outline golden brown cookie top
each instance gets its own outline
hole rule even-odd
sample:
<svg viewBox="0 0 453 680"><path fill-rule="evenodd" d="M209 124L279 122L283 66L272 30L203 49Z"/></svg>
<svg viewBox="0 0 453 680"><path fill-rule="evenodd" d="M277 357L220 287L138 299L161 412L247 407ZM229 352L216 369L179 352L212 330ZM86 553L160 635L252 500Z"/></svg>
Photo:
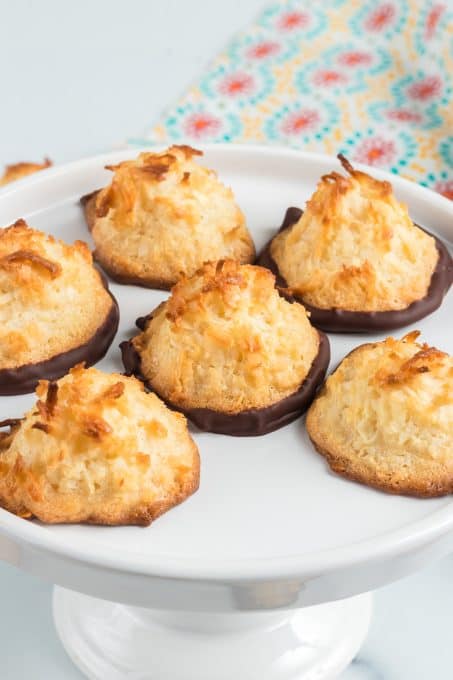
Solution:
<svg viewBox="0 0 453 680"><path fill-rule="evenodd" d="M251 408L261 408L271 405L296 391L304 380L318 352L319 338L317 331L311 326L304 307L297 303L292 304L281 296L275 286L275 278L271 272L263 268L228 260L205 264L193 277L181 279L172 290L171 297L156 310L143 333L134 338L133 345L140 356L142 373L160 395L182 408L208 408L228 413L234 413Z"/></svg>
<svg viewBox="0 0 453 680"><path fill-rule="evenodd" d="M318 449L326 455L335 470L364 482L392 491L420 495L434 495L453 492L453 358L446 353L416 341L420 333L413 331L400 339L388 338L384 341L360 346L344 359L335 372L331 375L310 409L307 418L307 428Z"/></svg>
<svg viewBox="0 0 453 680"><path fill-rule="evenodd" d="M31 228L22 220L18 220L14 225L0 230L0 368L13 367L45 360L85 343L102 324L111 308L112 300L104 286L98 271L93 266L92 257L87 245L79 240L71 246L42 232Z"/></svg>
<svg viewBox="0 0 453 680"><path fill-rule="evenodd" d="M95 216L91 226L98 259L108 271L120 278L138 279L149 285L172 286L182 273L191 275L205 261L228 256L246 262L254 259L254 246L245 224L244 216L235 201L232 191L219 181L215 172L197 163L202 153L189 146L173 146L161 153L143 152L137 158L108 167L114 174L111 184L98 192L95 201Z"/></svg>
<svg viewBox="0 0 453 680"><path fill-rule="evenodd" d="M17 514L36 516L46 522L89 521L108 524L137 523L147 524L154 518L195 490L198 484L198 451L188 432L185 418L180 414L170 411L156 395L146 393L139 380L119 374L106 374L94 368L86 369L80 364L57 382L41 381L37 389L38 400L9 438L4 438L0 463L0 502Z"/></svg>
<svg viewBox="0 0 453 680"><path fill-rule="evenodd" d="M0 179L0 186L2 186L44 169L52 166L52 161L46 157L42 163L22 162L6 166L3 176Z"/></svg>
<svg viewBox="0 0 453 680"><path fill-rule="evenodd" d="M363 172L354 169L344 157L339 157L348 175L332 172L322 177L300 220L291 228L277 235L271 245L271 255L289 286L309 304L323 309L338 308L353 311L380 311L404 309L427 294L432 274L438 259L438 252L433 238L414 225L408 214L407 207L396 199L390 182L378 180Z"/></svg>

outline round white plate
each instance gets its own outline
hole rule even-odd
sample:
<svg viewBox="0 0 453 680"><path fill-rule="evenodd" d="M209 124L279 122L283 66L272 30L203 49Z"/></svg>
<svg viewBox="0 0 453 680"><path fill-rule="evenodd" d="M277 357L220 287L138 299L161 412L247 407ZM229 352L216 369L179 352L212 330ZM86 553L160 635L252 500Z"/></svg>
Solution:
<svg viewBox="0 0 453 680"><path fill-rule="evenodd" d="M63 558L127 572L185 579L226 581L297 576L328 571L401 554L431 542L453 529L453 502L451 497L423 500L388 495L332 475L323 458L315 452L306 435L303 418L269 435L255 438L236 438L192 431L201 452L201 485L197 494L147 527L46 526L21 519L0 510L0 530L18 542ZM287 206L304 206L320 176L340 166L335 159L283 149L220 145L207 148L203 163L217 170L222 180L232 187L239 203L244 211L258 250L280 225ZM136 149L103 155L45 171L4 189L0 194L0 225L5 225L22 216L33 226L66 240L90 240L77 198L105 184L111 175L103 166L136 155ZM414 220L448 241L453 240L453 204L440 196L400 178L390 177L398 197L408 203ZM110 285L119 303L121 314L120 329L106 358L97 366L107 371L123 371L118 344L136 332L134 322L167 296L163 293L130 286ZM437 312L414 326L422 331L422 340L451 352L453 301L451 293ZM366 341L381 338L385 335L330 335L333 366L351 349ZM34 395L0 398L0 419L19 416L33 403ZM402 335L410 330L410 326L395 333ZM383 178L386 174L372 170L375 175Z"/></svg>

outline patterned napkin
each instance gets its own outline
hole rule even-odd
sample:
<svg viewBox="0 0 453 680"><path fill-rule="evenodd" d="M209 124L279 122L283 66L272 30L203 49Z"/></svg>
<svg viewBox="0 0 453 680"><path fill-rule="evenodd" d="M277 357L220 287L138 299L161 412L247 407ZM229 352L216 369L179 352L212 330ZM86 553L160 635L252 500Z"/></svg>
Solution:
<svg viewBox="0 0 453 680"><path fill-rule="evenodd" d="M391 1L369 0L281 0L263 11L257 22L235 37L225 51L218 56L199 80L142 139L129 140L131 144L182 142L227 142L272 143L332 154L341 152L354 161L384 168L428 186L453 199L453 0L395 0Z"/></svg>

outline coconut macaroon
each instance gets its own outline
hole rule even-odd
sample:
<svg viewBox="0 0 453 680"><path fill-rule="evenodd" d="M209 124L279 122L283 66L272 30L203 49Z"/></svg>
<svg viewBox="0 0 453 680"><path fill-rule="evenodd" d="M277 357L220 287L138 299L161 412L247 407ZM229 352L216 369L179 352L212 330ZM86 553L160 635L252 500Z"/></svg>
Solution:
<svg viewBox="0 0 453 680"><path fill-rule="evenodd" d="M377 180L365 173L354 169L342 155L339 159L349 175L332 172L322 177L304 212L294 208L289 210L281 229L262 253L259 263L270 267L312 313L312 323L329 331L365 331L389 329L406 325L429 314L439 306L453 279L453 264L449 253L440 241L414 224L408 214L407 207L396 199L389 182Z"/></svg>
<svg viewBox="0 0 453 680"><path fill-rule="evenodd" d="M115 173L109 186L82 199L86 217L96 246L95 257L110 276L121 283L131 283L153 288L169 289L182 275L192 275L205 261L231 257L243 263L253 262L255 255L254 244L246 227L244 216L235 201L232 191L221 183L214 172L198 164L195 159L203 153L187 146L173 146L161 153L143 152L136 159L106 167Z"/></svg>
<svg viewBox="0 0 453 680"><path fill-rule="evenodd" d="M417 342L418 332L414 331L399 340L390 337L384 341L360 346L344 359L334 373L330 376L309 410L306 423L308 433L316 448L327 460L333 471L346 477L389 492L424 497L432 497L453 493L453 358L440 350Z"/></svg>
<svg viewBox="0 0 453 680"><path fill-rule="evenodd" d="M0 440L0 505L15 514L49 523L70 523L81 522L112 525L127 524L148 525L161 514L184 500L199 487L199 456L197 448L189 434L185 418L181 414L170 411L159 398L146 392L137 379L118 374L106 374L94 368L86 369L80 364L57 382L40 381L37 391L38 402L21 421L11 422L11 433L5 432Z"/></svg>
<svg viewBox="0 0 453 680"><path fill-rule="evenodd" d="M0 179L0 186L2 186L20 179L24 177L45 169L52 166L52 161L46 157L42 163L22 162L6 166L3 176Z"/></svg>
<svg viewBox="0 0 453 680"><path fill-rule="evenodd" d="M104 356L116 332L119 318L117 305L100 274L93 265L91 254L86 244L80 241L70 245L29 227L22 219L13 225L0 230L0 394L19 394L33 391L41 378L57 379L80 360L93 364Z"/></svg>
<svg viewBox="0 0 453 680"><path fill-rule="evenodd" d="M172 407L182 411L201 429L233 435L257 435L272 431L298 417L307 408L324 376L329 360L329 345L325 336L312 327L303 305L286 300L275 287L275 278L271 272L263 268L228 260L205 264L195 275L181 279L172 290L171 297L147 317L137 322L144 331L122 346L124 363L127 370L137 375Z"/></svg>

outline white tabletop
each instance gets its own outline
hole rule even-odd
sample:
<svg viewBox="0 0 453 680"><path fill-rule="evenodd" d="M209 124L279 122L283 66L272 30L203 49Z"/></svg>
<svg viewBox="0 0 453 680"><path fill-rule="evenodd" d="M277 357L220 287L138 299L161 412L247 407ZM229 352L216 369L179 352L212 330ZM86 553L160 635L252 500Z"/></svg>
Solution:
<svg viewBox="0 0 453 680"><path fill-rule="evenodd" d="M0 58L3 90L0 135L0 164L26 160L38 160L46 155L59 163L120 146L127 136L141 135L159 115L201 71L209 59L225 44L232 33L248 23L263 4L263 0L230 0L224 3L193 0L189 3L175 0L135 0L129 3L119 0L82 0L72 3L44 0L38 2L17 0L2 7L0 26ZM420 573L379 591L376 597L376 610L369 636L356 661L342 676L342 680L446 680L452 677L451 613L453 609L453 556ZM55 635L50 612L50 586L0 563L0 676L2 680L24 680L29 677L50 680L80 680L81 676L67 658Z"/></svg>

